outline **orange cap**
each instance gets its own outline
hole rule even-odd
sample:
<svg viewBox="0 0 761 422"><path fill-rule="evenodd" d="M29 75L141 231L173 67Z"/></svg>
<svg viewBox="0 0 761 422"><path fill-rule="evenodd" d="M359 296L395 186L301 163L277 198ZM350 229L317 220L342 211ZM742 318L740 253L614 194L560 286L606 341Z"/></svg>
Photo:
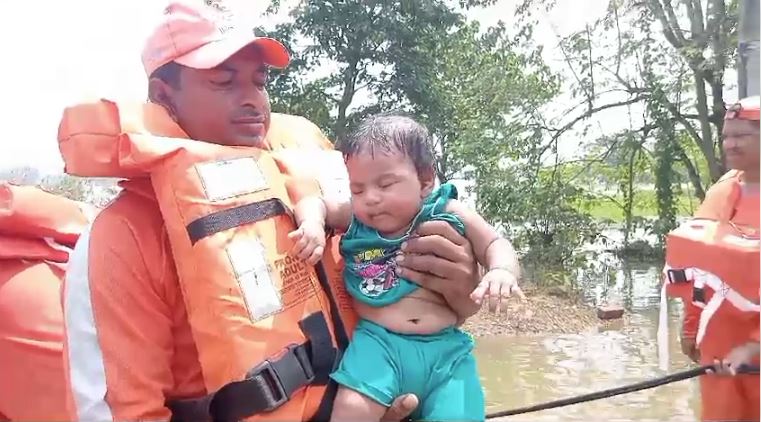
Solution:
<svg viewBox="0 0 761 422"><path fill-rule="evenodd" d="M288 50L278 41L272 38L255 36L252 28L238 28L223 19L221 14L208 7L183 1L172 1L164 10L162 20L147 40L142 55L142 60L146 73L150 76L156 69L172 61L185 66L197 69L207 69L215 67L243 48L251 44L257 44L261 48L264 63L281 69L290 62Z"/></svg>
<svg viewBox="0 0 761 422"><path fill-rule="evenodd" d="M760 119L759 115L760 115L759 109L761 105L761 97L757 96L750 96L742 99L728 108L725 114L725 120L738 119L744 120L759 121Z"/></svg>

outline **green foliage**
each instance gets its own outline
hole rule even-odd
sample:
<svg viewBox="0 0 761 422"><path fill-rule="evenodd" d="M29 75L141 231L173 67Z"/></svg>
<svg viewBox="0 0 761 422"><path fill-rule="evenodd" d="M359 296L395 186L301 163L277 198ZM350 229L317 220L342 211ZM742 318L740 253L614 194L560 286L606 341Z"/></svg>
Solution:
<svg viewBox="0 0 761 422"><path fill-rule="evenodd" d="M292 50L293 62L286 70L274 72L269 86L274 111L303 115L317 124L334 140L367 115L388 110L408 111L428 126L435 139L440 180L461 179L471 180L478 209L488 220L508 231L522 252L525 265L538 264L554 270L582 265L586 258L578 252L581 246L598 238L604 224L623 222L626 247L642 249L629 235L640 227L663 236L674 224L676 216L691 213L690 194L698 199L722 170L717 138L723 110L719 110L724 71L734 54L735 0L725 7L694 9L695 2L612 0L605 14L582 30L559 41L568 69L564 76L551 72L532 38L538 11L553 9L554 0L525 0L519 3L510 29L501 24L486 29L464 18L466 9L492 4L494 0L405 0L396 2L331 0L318 2L302 1L291 11L291 20L270 32ZM631 107L629 128L584 139L579 160L562 164L556 155L561 137L574 128L587 135L587 120L599 112L622 107ZM546 116L545 106L556 98L562 89L568 90L579 103L560 116ZM268 11L281 7L278 1ZM657 218L653 224L643 217Z"/></svg>

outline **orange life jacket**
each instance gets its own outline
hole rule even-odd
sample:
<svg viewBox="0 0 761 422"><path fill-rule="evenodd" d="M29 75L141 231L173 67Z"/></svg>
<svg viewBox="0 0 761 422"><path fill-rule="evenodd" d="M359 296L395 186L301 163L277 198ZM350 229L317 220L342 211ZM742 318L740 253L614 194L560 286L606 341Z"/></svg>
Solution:
<svg viewBox="0 0 761 422"><path fill-rule="evenodd" d="M665 294L676 297L702 308L696 341L700 345L712 318L719 312L726 314L738 322L757 317L761 309L759 305L759 236L757 228L740 226L729 220L740 195L739 186L736 182L737 172L733 171L722 177L693 218L669 233L666 239L666 264L664 268Z"/></svg>
<svg viewBox="0 0 761 422"><path fill-rule="evenodd" d="M96 208L45 191L33 186L20 186L0 181L0 375L0 420L67 420L66 397L63 358L63 322L60 295L61 284L71 251L79 236L95 213Z"/></svg>
<svg viewBox="0 0 761 422"><path fill-rule="evenodd" d="M45 191L33 186L20 186L0 181L0 259L20 259L37 260L64 263L68 261L69 252L76 242L80 233L88 225L88 216L93 215L96 208Z"/></svg>
<svg viewBox="0 0 761 422"><path fill-rule="evenodd" d="M293 243L286 235L296 228L291 213L293 198L310 185L306 175L312 173L287 149L303 147L312 158L309 167L320 173L319 151L324 149L324 138L318 130L305 130L304 119L273 113L268 140L275 136L283 150L271 151L247 147L231 147L190 140L159 105L147 104L120 104L104 100L66 108L59 131L59 143L68 173L83 176L150 177L165 224L209 396L168 402L175 419L254 420L303 420L330 411L336 386L327 378L348 342L347 332L357 323L341 281L337 240L332 238L322 264L314 268L287 255ZM319 409L307 408L307 398L319 394L325 398ZM336 155L338 151L323 151L325 156Z"/></svg>

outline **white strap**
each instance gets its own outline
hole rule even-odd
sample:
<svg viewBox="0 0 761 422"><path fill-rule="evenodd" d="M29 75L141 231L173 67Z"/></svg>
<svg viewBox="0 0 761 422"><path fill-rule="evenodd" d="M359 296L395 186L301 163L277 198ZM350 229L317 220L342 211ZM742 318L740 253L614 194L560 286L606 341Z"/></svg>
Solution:
<svg viewBox="0 0 761 422"><path fill-rule="evenodd" d="M657 334L657 344L659 368L664 371L668 370L669 364L669 355L668 312L668 302L666 292L666 283L663 283L660 295L659 316L659 322Z"/></svg>
<svg viewBox="0 0 761 422"><path fill-rule="evenodd" d="M710 288L714 291L714 296L717 294L725 298L735 307L742 312L761 312L761 305L757 304L746 298L736 291L714 274L702 270L701 273L696 279L696 283L699 278L702 284Z"/></svg>
<svg viewBox="0 0 761 422"><path fill-rule="evenodd" d="M700 285L710 288L713 292L713 296L705 306L701 314L696 341L698 345L701 343L708 325L713 316L723 303L725 299L734 307L743 312L761 312L761 305L752 302L737 292L715 275L706 271L698 270L696 273L695 285Z"/></svg>
<svg viewBox="0 0 761 422"><path fill-rule="evenodd" d="M724 297L719 294L714 294L711 299L705 307L701 313L696 339L696 343L700 345L705 334L705 332L710 321L715 313L719 308L724 301Z"/></svg>

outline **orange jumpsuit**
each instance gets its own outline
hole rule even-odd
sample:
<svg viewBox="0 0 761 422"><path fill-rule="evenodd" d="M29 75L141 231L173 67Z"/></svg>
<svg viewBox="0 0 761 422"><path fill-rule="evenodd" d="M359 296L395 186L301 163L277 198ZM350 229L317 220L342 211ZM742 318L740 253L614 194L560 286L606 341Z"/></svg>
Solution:
<svg viewBox="0 0 761 422"><path fill-rule="evenodd" d="M88 221L76 202L41 191L37 188L8 185L3 183L0 187L0 420L33 420L46 421L69 420L66 411L64 372L62 351L63 343L63 321L60 296L60 290L69 249L73 246L79 231L83 230Z"/></svg>
<svg viewBox="0 0 761 422"><path fill-rule="evenodd" d="M739 375L734 377L715 375L707 375L700 378L701 387L702 421L759 421L759 375ZM733 176L720 181L709 189L705 200L694 216L700 218L719 219L724 217L737 224L759 229L759 192L751 193L741 193L739 179L742 175L738 173ZM701 365L713 364L715 359L723 359L735 347L753 341L759 342L759 315L750 316L744 320L740 320L720 308L713 316L699 348ZM683 338L696 338L702 309L696 306L689 301L685 301L685 314L683 326ZM758 365L757 358L754 365Z"/></svg>

